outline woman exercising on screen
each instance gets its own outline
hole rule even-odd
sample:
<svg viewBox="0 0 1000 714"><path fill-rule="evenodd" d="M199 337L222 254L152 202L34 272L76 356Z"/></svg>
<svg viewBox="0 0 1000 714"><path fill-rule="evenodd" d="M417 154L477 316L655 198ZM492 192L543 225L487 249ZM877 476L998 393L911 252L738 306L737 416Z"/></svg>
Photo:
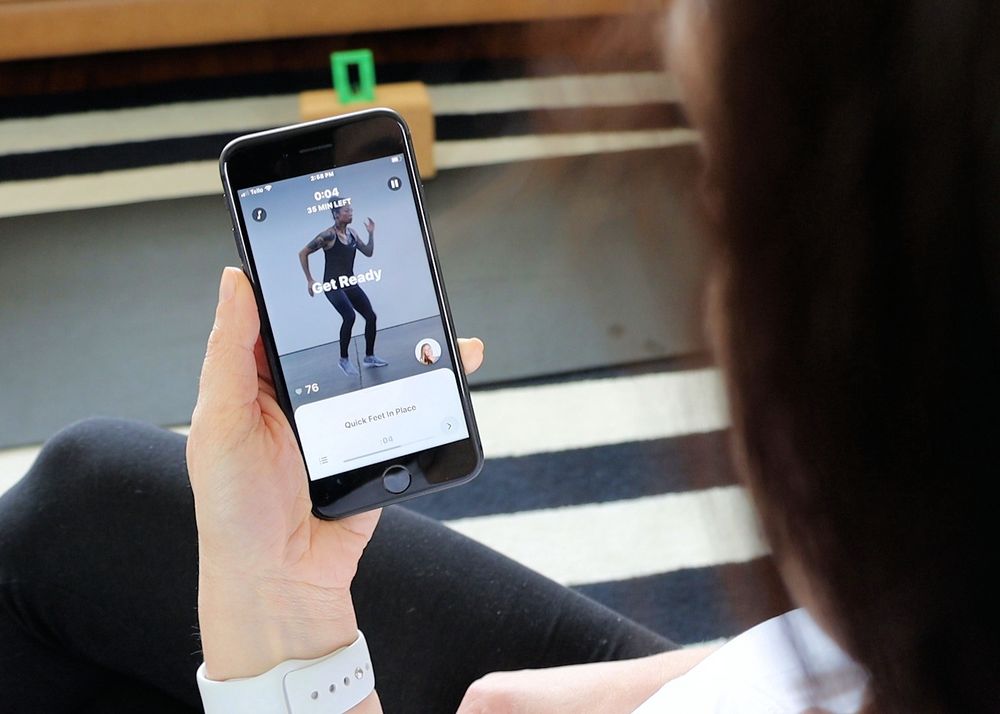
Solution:
<svg viewBox="0 0 1000 714"><path fill-rule="evenodd" d="M364 244L353 229L349 228L353 215L350 199L341 199L331 210L335 223L312 239L299 253L300 261L307 280L310 297L316 295L307 256L321 249L325 254L324 282L333 282L338 287L325 293L327 298L342 317L340 333L340 367L348 376L358 376L357 370L348 358L348 350L356 312L360 312L366 322L365 329L366 355L363 361L364 367L381 367L389 364L374 355L374 345L376 337L376 315L366 294L360 285L339 286L340 276L354 276L355 253L359 250L367 257L372 257L374 248L374 221L369 217L365 222L369 240Z"/></svg>

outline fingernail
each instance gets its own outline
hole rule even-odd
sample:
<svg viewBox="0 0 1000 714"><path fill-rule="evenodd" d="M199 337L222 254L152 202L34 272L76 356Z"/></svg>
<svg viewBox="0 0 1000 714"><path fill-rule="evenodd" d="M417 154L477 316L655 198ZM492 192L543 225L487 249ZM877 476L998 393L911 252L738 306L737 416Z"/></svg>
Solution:
<svg viewBox="0 0 1000 714"><path fill-rule="evenodd" d="M235 271L226 267L223 271L220 283L219 292L219 304L227 301L233 297L236 288Z"/></svg>

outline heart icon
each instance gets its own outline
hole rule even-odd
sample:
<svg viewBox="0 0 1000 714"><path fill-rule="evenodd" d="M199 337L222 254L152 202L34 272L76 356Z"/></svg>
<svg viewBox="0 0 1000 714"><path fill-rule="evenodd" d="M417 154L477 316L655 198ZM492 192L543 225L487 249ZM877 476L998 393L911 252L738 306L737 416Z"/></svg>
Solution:
<svg viewBox="0 0 1000 714"><path fill-rule="evenodd" d="M295 391L297 395L301 395L303 390L301 389L303 388L296 388Z"/></svg>

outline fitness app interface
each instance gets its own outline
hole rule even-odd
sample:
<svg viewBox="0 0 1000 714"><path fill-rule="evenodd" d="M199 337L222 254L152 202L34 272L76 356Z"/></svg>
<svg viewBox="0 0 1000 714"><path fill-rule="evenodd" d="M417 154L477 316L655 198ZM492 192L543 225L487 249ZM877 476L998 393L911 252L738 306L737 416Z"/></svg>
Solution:
<svg viewBox="0 0 1000 714"><path fill-rule="evenodd" d="M435 290L405 157L396 155L237 190L262 291L310 478L315 480L469 437L456 375Z"/></svg>

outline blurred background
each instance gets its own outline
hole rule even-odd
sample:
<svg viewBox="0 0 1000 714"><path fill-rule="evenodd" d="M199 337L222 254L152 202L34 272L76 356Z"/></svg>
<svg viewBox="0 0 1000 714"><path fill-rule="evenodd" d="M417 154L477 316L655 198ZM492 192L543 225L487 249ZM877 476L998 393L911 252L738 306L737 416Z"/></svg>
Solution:
<svg viewBox="0 0 1000 714"><path fill-rule="evenodd" d="M665 0L593 0L339 4L164 0L93 3L5 0L0 3L0 491L22 476L42 441L66 424L93 415L128 417L183 431L190 419L221 268L238 263L216 164L223 144L240 134L308 119L305 97L327 91L330 111L340 111L331 88L330 52L367 48L374 54L378 97L405 83L420 83L411 111L427 115L425 193L458 334L482 337L488 348L484 367L469 381L489 461L481 477L466 487L412 501L411 505L687 645L723 639L785 608L767 553L725 454L726 407L720 381L705 347L701 298L708 256L697 229L697 134L689 128L665 60Z"/></svg>

